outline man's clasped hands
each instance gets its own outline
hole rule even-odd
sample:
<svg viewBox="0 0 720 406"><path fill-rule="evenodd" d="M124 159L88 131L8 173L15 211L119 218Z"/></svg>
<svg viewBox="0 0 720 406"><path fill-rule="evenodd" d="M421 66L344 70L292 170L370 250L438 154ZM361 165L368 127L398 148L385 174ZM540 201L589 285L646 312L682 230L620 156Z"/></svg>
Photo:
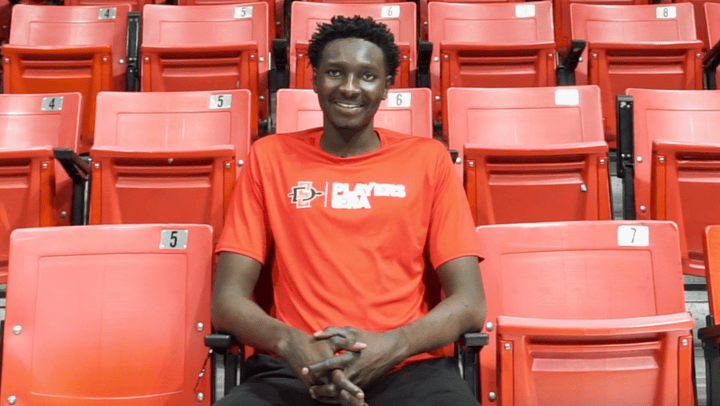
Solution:
<svg viewBox="0 0 720 406"><path fill-rule="evenodd" d="M367 406L364 393L361 388L384 374L407 357L409 348L407 338L398 330L381 333L373 333L350 327L329 327L310 336L299 331L293 334L279 350L278 354L289 366L304 386L308 388L312 398L319 401L331 403L339 403L346 406Z"/></svg>

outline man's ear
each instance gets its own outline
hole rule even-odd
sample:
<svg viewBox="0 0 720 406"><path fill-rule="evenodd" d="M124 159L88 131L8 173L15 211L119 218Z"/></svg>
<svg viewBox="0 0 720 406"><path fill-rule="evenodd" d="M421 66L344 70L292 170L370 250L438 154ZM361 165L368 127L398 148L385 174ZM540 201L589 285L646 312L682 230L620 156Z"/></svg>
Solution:
<svg viewBox="0 0 720 406"><path fill-rule="evenodd" d="M389 90L393 80L393 78L391 75L387 75L385 79L385 86L382 99L384 100L387 98Z"/></svg>

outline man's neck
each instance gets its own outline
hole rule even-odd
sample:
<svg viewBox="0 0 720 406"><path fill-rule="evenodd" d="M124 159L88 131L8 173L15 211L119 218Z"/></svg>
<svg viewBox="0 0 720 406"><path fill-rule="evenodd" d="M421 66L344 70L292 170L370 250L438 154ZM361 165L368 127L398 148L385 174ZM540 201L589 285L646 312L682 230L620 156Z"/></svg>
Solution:
<svg viewBox="0 0 720 406"><path fill-rule="evenodd" d="M321 149L330 154L342 157L348 157L373 151L380 147L380 140L378 135L370 125L361 131L353 132L344 131L333 128L329 126L325 126L320 143Z"/></svg>

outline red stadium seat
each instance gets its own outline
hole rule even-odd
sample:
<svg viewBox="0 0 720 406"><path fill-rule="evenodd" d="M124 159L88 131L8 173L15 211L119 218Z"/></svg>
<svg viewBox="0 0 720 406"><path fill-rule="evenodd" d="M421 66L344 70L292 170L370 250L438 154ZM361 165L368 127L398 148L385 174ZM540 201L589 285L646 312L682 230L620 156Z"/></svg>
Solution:
<svg viewBox="0 0 720 406"><path fill-rule="evenodd" d="M471 4L482 3L491 3L518 2L521 0L455 0L451 1L443 0L419 0L419 10L421 25L421 34L423 39L426 40L428 39L428 7L429 3L438 1L454 3L467 3Z"/></svg>
<svg viewBox="0 0 720 406"><path fill-rule="evenodd" d="M226 209L237 177L249 148L250 114L250 92L244 89L218 92L157 92L147 93L115 92L101 93L98 97L98 121L103 123L96 136L96 143L90 153L93 160L90 206L90 224L181 223L211 224L215 230L221 230Z"/></svg>
<svg viewBox="0 0 720 406"><path fill-rule="evenodd" d="M463 178L470 205L477 225L527 222L611 219L610 194L608 168L608 147L603 138L599 89L595 86L565 87L486 89L452 88L448 90L450 150L458 152L457 169Z"/></svg>
<svg viewBox="0 0 720 406"><path fill-rule="evenodd" d="M64 406L133 405L137 406L188 405L210 406L211 402L211 364L204 338L211 331L210 308L212 246L212 229L205 225L169 224L157 225L54 227L16 230L11 237L10 272L7 299L0 395L8 405L49 405Z"/></svg>
<svg viewBox="0 0 720 406"><path fill-rule="evenodd" d="M257 138L260 127L259 122L267 120L269 112L269 85L268 81L270 58L269 16L267 2L196 6L174 6L152 5L146 6L143 15L141 52L142 58L141 91L180 91L246 89L251 90L252 125L253 137Z"/></svg>
<svg viewBox="0 0 720 406"><path fill-rule="evenodd" d="M558 48L566 48L570 45L572 38L572 34L570 12L570 5L576 3L598 5L623 5L648 4L654 2L649 0L553 0L554 23L555 37ZM664 0L661 3L669 2L670 1Z"/></svg>
<svg viewBox="0 0 720 406"><path fill-rule="evenodd" d="M615 95L624 94L627 88L672 89L702 89L702 42L697 40L692 5L687 3L663 5L604 6L573 3L571 7L572 33L574 39L586 40L588 44L576 71L577 84L597 84L601 88L606 137L611 147L615 147L616 137Z"/></svg>
<svg viewBox="0 0 720 406"><path fill-rule="evenodd" d="M706 270L707 291L710 314L707 328L702 328L698 331L698 335L701 340L705 358L705 372L707 393L706 406L720 406L720 327L718 323L720 317L720 226L716 225L707 227L703 234L704 238Z"/></svg>
<svg viewBox="0 0 720 406"><path fill-rule="evenodd" d="M89 5L96 6L111 7L120 4L129 4L131 7L131 11L136 11L141 12L143 8L146 4L163 3L165 1L153 0L63 0L63 4L67 6L74 6Z"/></svg>
<svg viewBox="0 0 720 406"><path fill-rule="evenodd" d="M502 225L479 227L477 232L484 261L480 268L487 302L486 331L490 336L490 343L480 352L482 401L505 406L520 405L552 406L667 405L694 406L692 316L686 312L677 228L670 222L578 221L572 222Z"/></svg>
<svg viewBox="0 0 720 406"><path fill-rule="evenodd" d="M72 182L62 168L54 162L53 153L54 148L68 148L76 151L79 140L80 121L82 116L81 96L78 92L65 94L0 95L0 190L0 266L0 285L7 282L7 265L10 233L18 228L64 225L69 225L72 197Z"/></svg>
<svg viewBox="0 0 720 406"><path fill-rule="evenodd" d="M126 60L127 15L130 9L130 5L119 5L110 7L94 6L78 6L52 7L32 5L18 5L13 7L13 20L9 43L1 47L4 58L3 77L3 88L5 93L81 92L85 103L79 150L86 152L92 144L94 131L95 99L98 92L105 90L126 90Z"/></svg>
<svg viewBox="0 0 720 406"><path fill-rule="evenodd" d="M552 24L552 7L549 1L527 3L461 4L434 2L429 3L429 40L433 45L432 58L430 64L430 82L433 89L435 120L443 120L443 135L447 138L447 106L445 93L449 87L523 87L555 85L555 47Z"/></svg>
<svg viewBox="0 0 720 406"><path fill-rule="evenodd" d="M684 273L705 276L703 253L702 233L706 226L720 223L720 212L716 209L720 194L720 140L717 132L720 127L720 91L673 91L628 89L627 95L632 96L632 134L628 136L633 140L633 155L627 157L633 164L632 184L634 192L634 204L630 201L624 203L637 219L673 220L680 228ZM630 197L630 191L626 189L625 194Z"/></svg>
<svg viewBox="0 0 720 406"><path fill-rule="evenodd" d="M709 43L708 30L706 11L705 4L712 4L720 6L720 0L677 0L677 2L688 2L693 4L694 14L695 18L694 18L697 30L697 38L703 41L703 47L705 51L714 45ZM717 24L716 19L714 24Z"/></svg>
<svg viewBox="0 0 720 406"><path fill-rule="evenodd" d="M284 19L282 15L283 11L282 4L280 4L279 15L275 0L264 0L268 4L269 16L269 22L268 27L270 39L275 38L277 34L277 28L282 28L282 22ZM229 4L238 5L242 3L247 3L247 1L229 0L177 0L177 4L182 6L193 5L225 5Z"/></svg>
<svg viewBox="0 0 720 406"><path fill-rule="evenodd" d="M400 50L400 62L393 88L405 88L414 87L417 68L417 27L416 6L413 2L394 3L390 4L380 3L368 3L364 4L350 3L323 3L300 1L294 1L291 5L291 22L289 40L289 88L304 89L312 89L312 68L307 57L307 48L312 34L316 31L318 24L329 22L332 16L339 15L351 16L360 15L364 17L369 16L375 20L386 24L395 37L395 42Z"/></svg>
<svg viewBox="0 0 720 406"><path fill-rule="evenodd" d="M387 99L382 102L374 119L375 127L388 129L402 133L429 138L433 137L433 132L431 112L431 93L429 89L423 88L414 88L410 89L398 89L390 91ZM277 93L277 118L276 133L285 133L323 126L323 117L317 95L314 91L306 89L280 89Z"/></svg>

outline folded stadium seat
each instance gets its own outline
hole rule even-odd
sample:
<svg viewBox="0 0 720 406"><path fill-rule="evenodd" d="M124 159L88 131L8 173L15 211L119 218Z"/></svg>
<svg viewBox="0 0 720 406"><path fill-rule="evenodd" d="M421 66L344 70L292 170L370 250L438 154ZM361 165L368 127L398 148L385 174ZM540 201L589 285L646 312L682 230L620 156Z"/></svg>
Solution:
<svg viewBox="0 0 720 406"><path fill-rule="evenodd" d="M449 148L455 157L456 167L464 183L476 225L548 221L591 220L611 219L610 194L608 166L608 147L603 138L599 89L595 86L575 87L514 88L494 89L450 88L447 93L449 109Z"/></svg>
<svg viewBox="0 0 720 406"><path fill-rule="evenodd" d="M80 122L82 114L80 93L60 94L39 94L25 95L6 94L0 95L0 193L0 285L7 282L7 265L10 233L17 228L70 225L73 188L72 182L62 168L54 159L54 148L66 148L76 150L79 139Z"/></svg>
<svg viewBox="0 0 720 406"><path fill-rule="evenodd" d="M707 393L706 406L720 406L720 328L717 321L720 317L720 271L720 225L708 226L703 234L704 238L707 288L710 313L707 317L707 328L699 328L698 335L702 342L705 360L705 372Z"/></svg>
<svg viewBox="0 0 720 406"><path fill-rule="evenodd" d="M282 22L284 21L282 5L281 3L278 15L278 10L275 0L264 0L268 5L270 23L268 25L269 38L271 39L276 37L278 29L282 29ZM247 3L247 1L229 0L176 0L178 5L184 6L191 5L218 5L229 4L238 5L242 3Z"/></svg>
<svg viewBox="0 0 720 406"><path fill-rule="evenodd" d="M708 50L703 60L703 65L705 85L705 89L717 89L718 76L717 67L720 63L720 3L708 2L705 5L706 20L705 24L707 29L706 34L707 40L709 45Z"/></svg>
<svg viewBox="0 0 720 406"><path fill-rule="evenodd" d="M137 93L131 92L103 92L98 97L98 122L102 122L102 128L98 128L96 143L90 153L92 160L92 178L90 202L90 224L183 223L210 224L219 234L235 182L249 148L250 140L250 92L244 89L226 91L166 92Z"/></svg>
<svg viewBox="0 0 720 406"><path fill-rule="evenodd" d="M311 36L317 29L318 24L329 22L332 17L336 15L372 17L376 21L386 24L395 37L395 42L400 50L400 63L394 83L392 88L407 88L415 86L417 66L417 27L416 6L413 2L394 3L390 4L380 3L324 3L300 1L294 1L291 5L291 9L289 41L289 88L304 89L312 89L312 68L307 57L307 50Z"/></svg>
<svg viewBox="0 0 720 406"><path fill-rule="evenodd" d="M720 140L717 132L720 127L720 91L673 91L628 89L627 94L632 97L619 97L621 105L619 109L621 129L619 147L620 164L619 171L624 180L624 218L671 220L677 223L680 230L684 273L704 276L702 233L706 226L720 223L720 212L716 209L720 194Z"/></svg>
<svg viewBox="0 0 720 406"><path fill-rule="evenodd" d="M145 4L164 3L164 1L154 0L63 0L62 4L69 6L90 5L97 6L101 6L108 7L120 4L128 4L131 6L131 10L141 12Z"/></svg>
<svg viewBox="0 0 720 406"><path fill-rule="evenodd" d="M720 0L678 0L675 2L688 2L693 4L694 14L695 18L694 19L696 26L698 39L703 40L703 51L708 49L714 45L709 43L706 10L704 6L706 4L720 4ZM668 1L663 1L664 3Z"/></svg>
<svg viewBox="0 0 720 406"><path fill-rule="evenodd" d="M648 4L657 2L662 3L669 3L669 0L553 0L554 27L556 43L561 52L570 45L573 38L572 34L570 12L570 8L571 4L577 3L599 5L625 5Z"/></svg>
<svg viewBox="0 0 720 406"><path fill-rule="evenodd" d="M480 267L487 303L486 327L482 330L490 335L490 344L481 351L481 383L483 404L552 406L667 405L690 406L694 405L692 316L686 312L677 227L671 222L578 221L570 222L500 225L479 227L477 232L484 261Z"/></svg>
<svg viewBox="0 0 720 406"><path fill-rule="evenodd" d="M680 3L669 5L641 5L609 6L574 3L570 5L573 39L587 40L587 45L576 71L576 84L596 84L601 87L606 138L612 149L616 146L616 130L615 99L616 95L625 93L626 88L673 89L702 89L702 42L697 39L692 4Z"/></svg>
<svg viewBox="0 0 720 406"><path fill-rule="evenodd" d="M0 0L0 45L6 43L9 39L10 28L12 8L12 4L7 0Z"/></svg>
<svg viewBox="0 0 720 406"><path fill-rule="evenodd" d="M462 3L491 3L520 2L520 0L455 0L451 1L445 0L419 0L419 15L421 30L421 38L424 40L428 40L428 7L429 3L439 1L439 2Z"/></svg>
<svg viewBox="0 0 720 406"><path fill-rule="evenodd" d="M374 118L374 126L416 136L432 138L433 134L431 111L431 91L426 88L413 88L411 89L398 89L390 91L386 100L382 102L377 113ZM323 115L315 92L308 89L279 89L276 96L277 112L277 120L276 133L283 133L296 131L323 126Z"/></svg>
<svg viewBox="0 0 720 406"><path fill-rule="evenodd" d="M53 7L33 5L15 5L13 9L12 23L9 43L2 46L3 62L3 89L5 93L81 92L84 104L79 151L86 152L92 144L94 130L95 98L98 92L105 90L126 90L126 42L129 5L119 5L110 7L96 6L75 6Z"/></svg>
<svg viewBox="0 0 720 406"><path fill-rule="evenodd" d="M117 405L157 406L166 405L211 405L211 361L203 339L211 330L210 310L212 231L208 225L166 224L162 225L117 225L34 228L14 231L11 238L10 271L7 301L0 394L7 405L51 405L64 406Z"/></svg>
<svg viewBox="0 0 720 406"><path fill-rule="evenodd" d="M429 73L434 99L435 120L443 122L443 135L447 140L447 102L445 94L449 87L526 87L555 85L555 47L552 24L552 7L549 1L527 3L461 4L434 2L429 3L429 40L433 45Z"/></svg>
<svg viewBox="0 0 720 406"><path fill-rule="evenodd" d="M141 91L181 91L247 89L251 92L252 131L253 139L258 137L259 132L264 132L269 112L269 84L270 48L268 4L264 2L255 3L185 6L147 5L143 12L141 56Z"/></svg>

